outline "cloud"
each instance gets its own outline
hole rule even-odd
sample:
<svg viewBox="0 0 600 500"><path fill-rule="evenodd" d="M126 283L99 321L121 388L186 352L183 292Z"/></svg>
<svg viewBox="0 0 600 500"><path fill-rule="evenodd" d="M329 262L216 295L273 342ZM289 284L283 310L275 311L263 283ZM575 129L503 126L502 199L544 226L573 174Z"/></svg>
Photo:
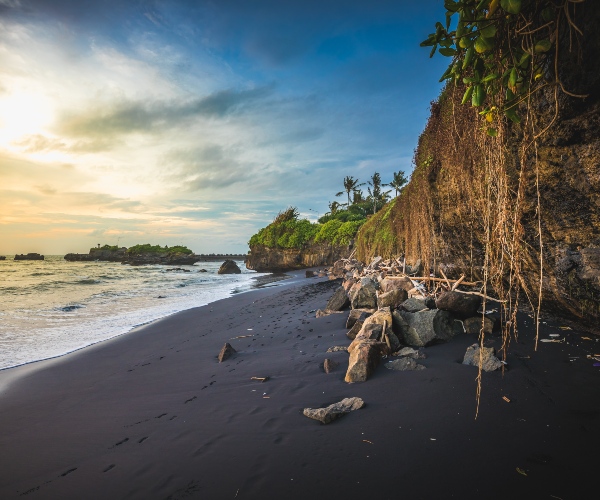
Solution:
<svg viewBox="0 0 600 500"><path fill-rule="evenodd" d="M71 137L102 137L139 132L163 131L170 128L185 126L190 119L207 118L219 118L242 113L272 94L273 86L264 86L256 88L241 90L228 89L216 92L210 95L185 102L175 101L168 102L162 101L146 102L125 100L114 104L108 110L104 107L93 108L83 113L65 113L60 119L56 128L58 133Z"/></svg>

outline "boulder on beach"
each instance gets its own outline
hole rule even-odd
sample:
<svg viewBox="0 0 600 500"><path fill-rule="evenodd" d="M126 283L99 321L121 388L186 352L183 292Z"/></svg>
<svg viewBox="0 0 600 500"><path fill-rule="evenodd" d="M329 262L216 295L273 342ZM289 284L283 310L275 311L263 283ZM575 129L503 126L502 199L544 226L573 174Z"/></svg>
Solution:
<svg viewBox="0 0 600 500"><path fill-rule="evenodd" d="M445 342L449 340L454 336L453 319L452 315L447 311L426 309L421 311L413 313L402 311L398 312L403 321L395 320L401 330L401 338L404 344L414 347L422 347L441 342Z"/></svg>
<svg viewBox="0 0 600 500"><path fill-rule="evenodd" d="M503 363L495 356L495 349L492 347L486 347L480 348L479 344L474 344L467 348L462 364L476 366L478 367L481 359L482 365L482 370L487 372L494 371L502 367Z"/></svg>
<svg viewBox="0 0 600 500"><path fill-rule="evenodd" d="M365 277L353 285L349 292L352 309L359 309L363 308L372 309L377 309L377 294L378 282L368 277Z"/></svg>
<svg viewBox="0 0 600 500"><path fill-rule="evenodd" d="M357 320L353 325L351 329L346 334L349 339L354 340L359 332L360 332L365 321L361 320Z"/></svg>
<svg viewBox="0 0 600 500"><path fill-rule="evenodd" d="M235 353L237 352L229 343L225 343L218 356L218 362L222 362L230 357Z"/></svg>
<svg viewBox="0 0 600 500"><path fill-rule="evenodd" d="M352 411L360 409L364 406L364 402L361 398L355 397L350 398L346 398L341 401L328 406L324 408L319 408L315 409L311 408L306 408L302 411L304 416L317 420L325 424L327 424L336 419Z"/></svg>
<svg viewBox="0 0 600 500"><path fill-rule="evenodd" d="M375 340L364 340L357 345L350 354L349 359L349 364L345 378L346 383L364 382L369 378L376 367L379 363L383 354L388 354L389 352L386 344Z"/></svg>
<svg viewBox="0 0 600 500"><path fill-rule="evenodd" d="M407 277L400 277L396 278L386 277L380 282L380 286L381 292L386 293L395 290L403 290L407 292L414 288L414 285L411 280Z"/></svg>
<svg viewBox="0 0 600 500"><path fill-rule="evenodd" d="M328 310L336 311L340 311L347 308L351 304L345 289L341 285L334 293L327 303L326 308Z"/></svg>
<svg viewBox="0 0 600 500"><path fill-rule="evenodd" d="M351 329L354 325L358 321L362 322L375 311L363 309L351 309L346 324L346 329Z"/></svg>
<svg viewBox="0 0 600 500"><path fill-rule="evenodd" d="M393 309L399 308L401 304L407 300L408 294L406 290L401 289L391 290L391 291L379 294L377 300L378 308L381 309L386 307L390 307Z"/></svg>
<svg viewBox="0 0 600 500"><path fill-rule="evenodd" d="M218 271L218 274L240 274L241 272L240 268L237 265L233 260L228 259L223 262Z"/></svg>
<svg viewBox="0 0 600 500"><path fill-rule="evenodd" d="M479 334L482 327L482 317L480 314L479 316L471 317L464 320L463 323L465 333L470 334ZM485 316L483 318L483 330L485 334L490 334L494 331L495 323L492 318Z"/></svg>
<svg viewBox="0 0 600 500"><path fill-rule="evenodd" d="M448 291L441 294L436 300L436 307L439 309L449 311L462 318L468 318L476 315L478 310L481 305L482 298L477 295L468 294L455 291Z"/></svg>
<svg viewBox="0 0 600 500"><path fill-rule="evenodd" d="M423 310L428 309L428 308L424 299L420 299L415 297L411 297L403 302L401 305L402 309L408 312L413 313Z"/></svg>

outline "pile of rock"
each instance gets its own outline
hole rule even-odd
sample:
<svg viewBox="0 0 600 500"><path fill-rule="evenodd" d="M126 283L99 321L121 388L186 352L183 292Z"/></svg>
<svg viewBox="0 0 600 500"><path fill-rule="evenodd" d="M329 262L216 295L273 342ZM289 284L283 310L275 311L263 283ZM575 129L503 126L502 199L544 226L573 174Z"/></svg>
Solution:
<svg viewBox="0 0 600 500"><path fill-rule="evenodd" d="M409 267L414 274L418 274L421 265L407 266L405 262L399 263L399 259L385 261L377 256L367 267L353 259L344 259L336 262L330 271L333 276L345 279L328 302L325 311L318 311L319 315L329 314L351 308L346 325L348 338L352 341L349 347L349 364L345 379L348 383L366 381L383 358L392 355L399 359L386 363L387 368L395 370L424 369L415 360L425 357L422 348L452 339L458 333L479 333L482 328L488 334L498 326L495 317L478 312L482 303L482 296L477 292L470 292L456 289L465 281L434 278L420 278L401 273ZM438 282L446 281L445 289L438 286L434 292L428 292L423 281L427 279ZM486 364L486 368L502 366L499 361Z"/></svg>

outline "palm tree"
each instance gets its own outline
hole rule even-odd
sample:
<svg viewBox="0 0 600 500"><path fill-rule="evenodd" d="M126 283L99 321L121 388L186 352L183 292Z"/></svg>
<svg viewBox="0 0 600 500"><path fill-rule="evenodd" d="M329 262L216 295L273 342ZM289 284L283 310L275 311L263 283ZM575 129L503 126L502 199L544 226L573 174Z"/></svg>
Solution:
<svg viewBox="0 0 600 500"><path fill-rule="evenodd" d="M365 184L363 183L359 183L358 179L355 179L351 176L346 176L343 182L344 186L344 190L337 193L336 192L336 196L340 196L347 192L348 203L347 204L348 208L351 204L350 194L354 191L359 187Z"/></svg>
<svg viewBox="0 0 600 500"><path fill-rule="evenodd" d="M393 173L393 180L388 184L384 184L385 186L389 186L396 190L396 197L398 196L401 189L408 181L405 175L404 171L400 171Z"/></svg>
<svg viewBox="0 0 600 500"><path fill-rule="evenodd" d="M373 215L377 212L378 205L382 205L386 202L389 197L389 191L383 192L381 190L382 185L381 180L381 175L376 171L368 182L369 186L368 191L373 204Z"/></svg>
<svg viewBox="0 0 600 500"><path fill-rule="evenodd" d="M339 202L335 201L333 201L329 203L330 214L333 215L335 215L340 207L342 206Z"/></svg>

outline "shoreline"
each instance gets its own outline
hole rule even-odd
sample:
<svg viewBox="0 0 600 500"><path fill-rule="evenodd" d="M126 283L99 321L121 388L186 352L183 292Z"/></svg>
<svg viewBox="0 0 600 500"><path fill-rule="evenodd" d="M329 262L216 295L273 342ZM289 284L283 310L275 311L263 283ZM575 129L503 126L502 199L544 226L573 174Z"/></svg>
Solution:
<svg viewBox="0 0 600 500"><path fill-rule="evenodd" d="M56 360L61 358L115 339L168 317L189 310L208 306L214 302L227 299L237 295L254 291L259 289L276 286L279 281L284 281L293 278L289 274L281 273L271 273L251 278L257 282L249 288L244 290L238 290L235 288L230 292L230 296L195 306L169 313L164 315L130 327L125 331L112 336L56 355L2 368L0 368L0 397L4 390L8 387L8 383L12 383L19 376L8 376L5 378L11 382L3 381L3 373L12 370L44 362Z"/></svg>
<svg viewBox="0 0 600 500"><path fill-rule="evenodd" d="M460 364L466 348L477 338L463 333L449 342L426 348L425 371L395 372L380 366L366 383L346 384L343 380L349 356L344 352L326 352L330 346L347 346L345 313L315 318L340 283L323 278L305 278L297 271L283 283L226 298L201 307L182 311L81 351L37 364L37 369L17 368L23 375L0 394L0 445L4 459L0 474L0 497L42 499L161 499L208 498L212 499L323 498L334 495L359 500L375 494L380 499L413 498L580 498L595 485L595 461L584 452L600 444L600 373L585 356L599 344L581 339L580 332L560 330L560 324L542 324L542 339L560 331L563 343L545 343L533 352L533 321L520 314L519 338L512 341L505 372L484 373L479 415L475 420L477 368ZM326 426L302 416L303 407L319 408L353 395L364 399L366 407ZM218 364L216 356L226 341L238 351L232 358ZM321 365L326 357L340 363L335 371L325 375ZM492 334L486 342L497 347L502 340ZM250 378L270 376L264 384Z"/></svg>

